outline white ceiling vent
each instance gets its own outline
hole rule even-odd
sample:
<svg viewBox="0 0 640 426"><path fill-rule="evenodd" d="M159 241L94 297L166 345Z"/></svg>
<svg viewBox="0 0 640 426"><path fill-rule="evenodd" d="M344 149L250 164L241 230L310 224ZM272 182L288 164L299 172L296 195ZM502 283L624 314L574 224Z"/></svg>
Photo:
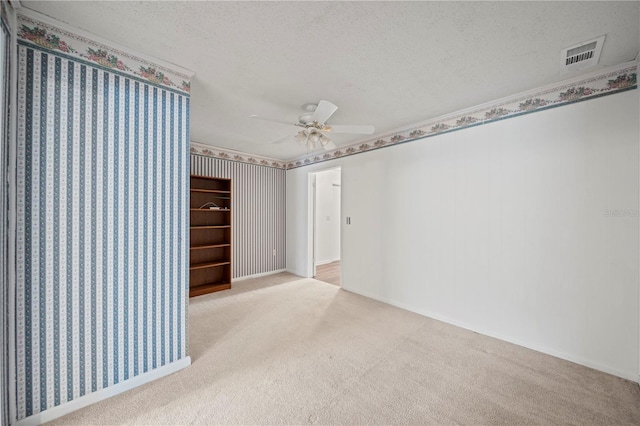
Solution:
<svg viewBox="0 0 640 426"><path fill-rule="evenodd" d="M566 48L561 51L561 69L566 72L582 70L583 69L597 65L605 38L605 34L595 39L591 40Z"/></svg>

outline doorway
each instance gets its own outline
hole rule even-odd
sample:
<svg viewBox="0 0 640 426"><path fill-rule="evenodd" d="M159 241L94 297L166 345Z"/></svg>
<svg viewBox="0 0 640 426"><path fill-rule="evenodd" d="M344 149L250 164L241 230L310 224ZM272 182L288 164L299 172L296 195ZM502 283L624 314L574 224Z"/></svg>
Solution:
<svg viewBox="0 0 640 426"><path fill-rule="evenodd" d="M341 168L336 168L313 173L311 177L313 191L311 192L313 209L312 222L313 229L312 254L312 276L320 281L339 286L341 285L341 270L340 266L341 256Z"/></svg>

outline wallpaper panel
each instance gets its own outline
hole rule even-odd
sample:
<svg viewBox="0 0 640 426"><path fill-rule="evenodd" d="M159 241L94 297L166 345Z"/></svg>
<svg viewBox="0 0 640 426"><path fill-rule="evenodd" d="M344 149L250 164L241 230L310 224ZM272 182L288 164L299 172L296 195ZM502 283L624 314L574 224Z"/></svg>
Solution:
<svg viewBox="0 0 640 426"><path fill-rule="evenodd" d="M186 289L188 282L188 145L189 95L21 42L18 49L17 279L16 303L17 419L21 419L183 358L185 354Z"/></svg>
<svg viewBox="0 0 640 426"><path fill-rule="evenodd" d="M286 171L283 169L214 158L191 154L191 174L232 179L233 202L232 211L232 277L236 278L285 269L286 265L285 247Z"/></svg>
<svg viewBox="0 0 640 426"><path fill-rule="evenodd" d="M0 425L9 424L9 322L9 255L9 191L7 179L3 179L0 189L0 233L1 237L0 242ZM0 70L2 77L0 87L0 176L8 177L9 137L9 105L10 69L9 65L10 39L9 29L6 25L6 7L3 2L0 8Z"/></svg>

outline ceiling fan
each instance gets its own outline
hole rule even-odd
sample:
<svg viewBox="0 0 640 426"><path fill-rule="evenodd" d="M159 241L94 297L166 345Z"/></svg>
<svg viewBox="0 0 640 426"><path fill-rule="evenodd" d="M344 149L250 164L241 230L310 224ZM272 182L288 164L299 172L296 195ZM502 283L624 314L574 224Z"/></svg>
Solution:
<svg viewBox="0 0 640 426"><path fill-rule="evenodd" d="M271 143L278 144L286 142L292 138L299 143L304 145L310 150L314 150L321 146L326 150L331 150L337 147L326 134L331 133L372 134L375 130L374 126L366 125L329 125L325 122L334 114L338 107L329 101L321 100L318 104L313 103L309 103L302 105L304 113L298 117L298 123L292 123L284 121L256 115L251 115L250 118L252 118L300 127L303 129Z"/></svg>

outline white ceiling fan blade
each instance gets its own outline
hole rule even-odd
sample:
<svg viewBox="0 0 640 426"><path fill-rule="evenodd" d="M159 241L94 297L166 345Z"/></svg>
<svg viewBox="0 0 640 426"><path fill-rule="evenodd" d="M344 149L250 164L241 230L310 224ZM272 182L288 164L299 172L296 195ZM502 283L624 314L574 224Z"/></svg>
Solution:
<svg viewBox="0 0 640 426"><path fill-rule="evenodd" d="M314 112L312 117L312 121L319 123L321 125L325 123L338 108L338 107L329 101L321 100L318 105Z"/></svg>
<svg viewBox="0 0 640 426"><path fill-rule="evenodd" d="M296 124L289 122L281 120L275 119L270 118L257 115L250 115L249 118L259 119L260 120L274 122L282 124L291 125L296 125Z"/></svg>
<svg viewBox="0 0 640 426"><path fill-rule="evenodd" d="M327 143L323 145L323 148L327 151L329 151L337 148L337 147L332 141L328 141Z"/></svg>
<svg viewBox="0 0 640 426"><path fill-rule="evenodd" d="M329 125L321 130L325 132L338 133L365 134L372 134L375 130L375 126L365 125Z"/></svg>

